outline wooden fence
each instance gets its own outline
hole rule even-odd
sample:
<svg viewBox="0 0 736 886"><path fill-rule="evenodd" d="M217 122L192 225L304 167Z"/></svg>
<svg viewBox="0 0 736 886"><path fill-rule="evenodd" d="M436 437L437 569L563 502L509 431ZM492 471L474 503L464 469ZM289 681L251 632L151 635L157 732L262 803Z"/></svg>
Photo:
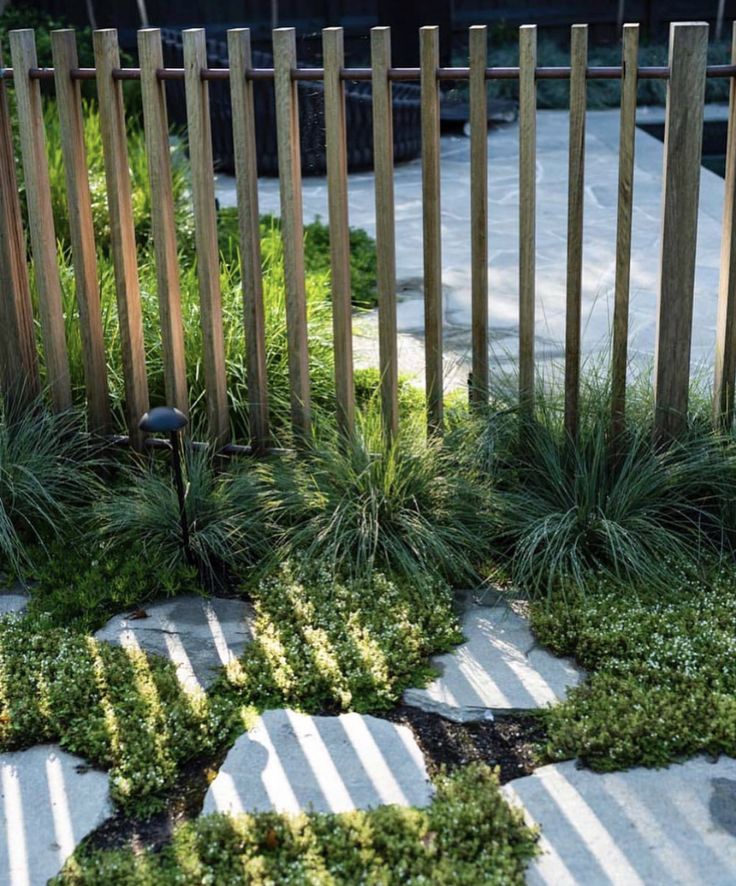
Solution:
<svg viewBox="0 0 736 886"><path fill-rule="evenodd" d="M379 357L384 422L390 434L398 428L398 373L391 83L413 80L421 82L426 388L429 431L441 432L443 421L443 327L441 247L439 82L469 80L471 179L468 231L472 248L472 403L482 408L489 393L487 81L495 79L519 80L519 393L521 409L529 413L534 401L536 138L536 83L541 79L570 79L569 196L567 210L567 309L565 355L565 425L573 437L578 425L580 380L586 80L607 78L621 80L619 176L612 359L612 426L621 428L625 411L635 126L637 80L647 78L667 79L667 96L658 321L655 366L656 433L665 438L680 432L687 414L705 76L732 78L719 303L715 359L714 416L718 422L732 423L736 361L736 31L732 64L707 67L708 25L682 22L671 27L669 65L656 68L637 68L638 25L625 25L621 66L605 68L587 67L587 26L573 26L569 68L538 68L536 26L519 28L519 67L488 67L487 27L470 28L468 68L440 68L438 28L420 29L420 68L393 68L389 29L371 30L371 68L345 69L341 28L324 30L324 68L298 68L293 28L273 32L274 69L253 69L247 28L228 31L229 69L207 69L206 34L201 28L184 31L184 69L164 69L159 31L149 28L138 32L139 68L122 68L115 30L94 32L95 69L79 69L74 31L53 33L53 69L38 69L33 31L10 33L11 68L0 68L0 351L3 389L29 396L39 392L39 378L26 251L26 232L22 229L7 89L13 83L47 381L54 409L66 409L72 400L41 102L42 80L55 83L70 212L69 218L90 425L100 432L112 432L80 92L82 80L97 81L129 436L139 446L138 420L149 404L126 137L123 80L141 81L167 401L186 412L188 404L165 89L167 79L185 80L207 409L211 439L232 449L227 398L208 91L211 80L229 80L232 98L244 307L244 336L253 448L262 450L270 440L255 152L254 80L272 79L275 87L292 423L298 437L308 438L311 432L297 81L324 80L337 418L343 433L351 433L355 411L353 373L344 82L363 79L372 82L374 136Z"/></svg>

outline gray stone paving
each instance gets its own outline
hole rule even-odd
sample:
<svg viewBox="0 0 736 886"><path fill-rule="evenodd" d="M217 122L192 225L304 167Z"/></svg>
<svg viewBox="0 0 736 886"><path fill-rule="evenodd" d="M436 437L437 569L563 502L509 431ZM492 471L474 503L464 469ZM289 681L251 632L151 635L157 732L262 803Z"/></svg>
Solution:
<svg viewBox="0 0 736 886"><path fill-rule="evenodd" d="M585 355L596 355L608 348L613 304L619 111L606 110L587 113L583 299L583 342ZM539 361L558 362L564 340L568 138L568 111L539 111L537 139L537 293L536 346ZM518 123L492 129L489 135L489 279L491 359L496 371L513 371L518 350ZM441 141L443 286L444 290L445 386L449 389L466 384L470 363L469 139L462 136L444 136ZM632 366L648 366L653 356L656 322L663 144L658 140L637 128L631 270L630 341ZM417 160L395 167L399 351L399 368L423 383L424 359L423 348L421 162ZM724 182L716 174L702 169L693 338L693 368L713 361ZM374 174L368 172L349 176L350 223L375 235ZM377 365L377 319L375 311L354 321L356 365ZM318 216L328 220L326 179L305 177L303 188L304 217L308 221ZM261 212L280 212L278 179L262 179L259 183ZM219 175L216 195L223 206L235 204L234 179ZM661 117L661 109L641 108L638 115L643 121ZM723 116L720 106L707 107L705 116Z"/></svg>
<svg viewBox="0 0 736 886"><path fill-rule="evenodd" d="M544 707L565 697L566 690L580 682L584 675L570 660L558 658L538 645L530 631L528 622L503 604L491 606L470 604L465 612L461 626L467 641L453 651L433 658L432 663L440 670L440 676L425 688L412 688L405 691L403 701L407 704L440 715L457 722L479 720L489 716Z"/></svg>
<svg viewBox="0 0 736 886"><path fill-rule="evenodd" d="M19 614L23 612L27 606L28 602L28 595L24 589L20 582L15 582L10 588L0 591L0 617L11 614Z"/></svg>
<svg viewBox="0 0 736 886"><path fill-rule="evenodd" d="M252 638L253 611L251 605L239 600L216 598L207 599L193 595L186 595L148 605L141 611L146 617L132 617L128 614L115 616L95 634L96 639L132 647L169 658L175 664L180 683L189 690L206 689L216 679L221 668L240 656Z"/></svg>
<svg viewBox="0 0 736 886"><path fill-rule="evenodd" d="M333 717L311 716L287 710L265 711L253 729L238 738L206 795L203 813L224 812L230 813L270 811L293 813L300 811L337 812L371 808L385 804L422 807L431 801L432 791L421 751L407 727L370 716L351 713Z"/></svg>
<svg viewBox="0 0 736 886"><path fill-rule="evenodd" d="M87 766L83 760L51 745L42 745L24 751L0 754L0 796L2 803L0 826L0 884L11 886L40 886L59 871L78 843L113 813L108 792L108 776Z"/></svg>
<svg viewBox="0 0 736 886"><path fill-rule="evenodd" d="M724 757L714 763L701 756L660 770L637 768L622 772L601 774L577 768L574 761L542 767L532 775L507 784L503 790L510 801L521 803L530 819L542 826L541 847L543 855L530 866L527 875L528 886L596 886L600 884L662 886L732 886L736 881L736 837L734 833L734 788L736 784L736 760Z"/></svg>

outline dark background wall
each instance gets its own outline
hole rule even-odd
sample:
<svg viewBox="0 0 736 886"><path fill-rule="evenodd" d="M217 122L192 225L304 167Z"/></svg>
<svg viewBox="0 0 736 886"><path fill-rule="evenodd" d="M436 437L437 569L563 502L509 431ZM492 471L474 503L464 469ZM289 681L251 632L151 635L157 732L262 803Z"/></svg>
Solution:
<svg viewBox="0 0 736 886"><path fill-rule="evenodd" d="M497 37L513 38L512 30L524 23L537 23L548 36L562 36L571 23L586 22L591 25L591 40L598 42L614 41L617 35L620 0L561 0L557 2L517 0L274 0L141 0L147 12L149 24L174 27L207 26L212 36L217 36L229 26L251 26L255 43L267 48L273 15L276 9L279 26L295 26L307 47L326 25L341 25L346 29L349 62L367 53L367 32L373 25L384 24L393 28L394 64L408 65L417 63L416 29L423 24L437 24L442 27L444 61L448 63L454 32L456 48L463 45L463 32L472 24L488 24L496 29ZM39 7L79 25L90 24L88 10L93 8L96 27L118 27L123 44L134 45L134 30L142 25L138 0L26 0L27 5ZM623 20L641 22L645 37L654 39L664 37L670 21L697 19L715 23L719 0L623 0ZM736 19L736 0L725 0L725 21Z"/></svg>

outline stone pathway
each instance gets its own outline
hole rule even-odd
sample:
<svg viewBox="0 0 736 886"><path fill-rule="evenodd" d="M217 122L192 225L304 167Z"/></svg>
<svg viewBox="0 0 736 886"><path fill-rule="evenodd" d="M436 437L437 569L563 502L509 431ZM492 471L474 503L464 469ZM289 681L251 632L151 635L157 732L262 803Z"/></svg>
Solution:
<svg viewBox="0 0 736 886"><path fill-rule="evenodd" d="M335 716L310 716L283 709L264 712L253 729L238 738L209 789L205 799L203 813L220 812L234 813L272 811L291 813L307 810L318 812L344 812L356 809L367 809L386 804L422 807L431 801L433 791L421 752L409 728L374 717L352 713Z"/></svg>
<svg viewBox="0 0 736 886"><path fill-rule="evenodd" d="M440 676L425 688L410 688L404 694L404 703L458 722L478 720L497 714L519 712L545 707L554 702L564 699L567 689L580 683L584 675L570 660L558 658L537 645L526 621L505 605L484 606L472 603L465 612L461 626L467 641L455 650L432 659L432 663L440 672Z"/></svg>
<svg viewBox="0 0 736 886"><path fill-rule="evenodd" d="M113 813L108 792L108 775L92 769L83 760L52 745L41 745L24 751L0 754L0 883L4 886L40 886L57 873L82 839L106 820Z"/></svg>
<svg viewBox="0 0 736 886"><path fill-rule="evenodd" d="M612 884L623 886L671 884L730 886L736 882L736 760L722 757L716 764L699 757L660 770L637 768L622 772L602 774L578 768L573 761L542 767L532 775L511 782L503 788L509 801L522 804L530 820L542 825L541 857L530 865L527 876L528 886L558 886Z"/></svg>
<svg viewBox="0 0 736 886"><path fill-rule="evenodd" d="M206 599L192 594L150 604L138 613L115 616L95 634L96 639L144 650L151 653L169 658L175 665L180 682L187 690L194 691L208 688L215 680L223 667L240 656L253 637L251 629L253 611L250 605L240 600L217 598Z"/></svg>
<svg viewBox="0 0 736 886"><path fill-rule="evenodd" d="M619 121L617 109L587 112L584 212L583 351L591 356L609 350L613 309ZM542 110L537 115L537 284L536 349L539 361L560 362L565 332L566 249L569 120L567 111ZM495 372L513 371L518 351L518 123L489 130L489 282L490 356ZM444 293L445 384L447 390L465 385L470 365L470 298L469 139L460 135L441 138L442 278ZM654 354L659 262L663 144L639 128L636 132L630 304L630 357L633 366L648 366ZM420 158L395 167L396 247L400 370L423 384L424 365L421 162ZM701 172L692 365L713 364L724 180L704 167ZM350 223L375 235L375 205L373 172L350 174L348 187ZM378 366L376 311L356 317L354 343L356 366ZM303 179L304 220L328 219L326 178L311 177ZM259 179L260 211L280 214L278 179ZM220 174L216 179L217 198L222 206L235 205L235 179ZM639 108L638 119L649 123L661 119L662 109ZM707 106L706 118L721 119L726 112L721 106Z"/></svg>
<svg viewBox="0 0 736 886"><path fill-rule="evenodd" d="M23 589L20 583L16 582L11 588L0 592L0 617L14 613L19 614L23 612L27 606L28 600L28 595Z"/></svg>

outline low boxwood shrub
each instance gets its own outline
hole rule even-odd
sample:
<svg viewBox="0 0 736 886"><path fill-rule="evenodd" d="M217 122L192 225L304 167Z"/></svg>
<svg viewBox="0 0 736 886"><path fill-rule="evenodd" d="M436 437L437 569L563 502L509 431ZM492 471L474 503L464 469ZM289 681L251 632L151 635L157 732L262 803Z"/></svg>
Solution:
<svg viewBox="0 0 736 886"><path fill-rule="evenodd" d="M461 640L450 589L441 581L427 577L423 581L393 580L374 572L370 578L341 581L328 566L303 559L282 564L278 571L259 580L249 590L256 614L255 639L238 662L229 666L219 688L246 705L262 709L287 706L313 712L366 711L389 708L398 701L405 687L424 683L432 674L427 659L432 653L447 650Z"/></svg>
<svg viewBox="0 0 736 886"><path fill-rule="evenodd" d="M570 692L566 701L550 709L548 716L549 742L546 753L552 760L576 757L597 770L613 770L637 765L663 766L677 759L700 753L736 755L736 575L730 560L705 572L684 571L678 562L663 558L662 567L669 580L669 588L625 585L607 580L589 584L587 592L533 607L533 626L538 639L558 655L571 655L590 672L588 681Z"/></svg>
<svg viewBox="0 0 736 886"><path fill-rule="evenodd" d="M431 805L423 810L388 806L365 812L287 816L272 814L229 816L219 814L202 817L175 829L172 842L159 851L125 849L116 851L78 850L54 882L56 886L106 883L127 884L188 884L221 883L263 886L270 884L406 884L523 885L525 865L536 853L535 832L524 825L521 813L507 806L500 792L496 774L485 765L474 764L437 780L437 793Z"/></svg>

